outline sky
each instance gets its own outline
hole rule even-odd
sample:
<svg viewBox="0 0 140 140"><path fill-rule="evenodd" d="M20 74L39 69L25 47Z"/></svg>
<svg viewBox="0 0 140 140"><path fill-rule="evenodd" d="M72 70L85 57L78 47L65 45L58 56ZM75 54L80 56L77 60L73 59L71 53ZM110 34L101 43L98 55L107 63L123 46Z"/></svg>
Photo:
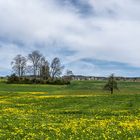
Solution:
<svg viewBox="0 0 140 140"><path fill-rule="evenodd" d="M59 57L66 70L67 69L72 70L74 74L84 75L107 76L113 73L118 76L140 76L140 0L66 0L0 0L0 75L7 75L11 74L11 61L18 53L27 56L31 52L38 49L50 62L55 57Z"/></svg>

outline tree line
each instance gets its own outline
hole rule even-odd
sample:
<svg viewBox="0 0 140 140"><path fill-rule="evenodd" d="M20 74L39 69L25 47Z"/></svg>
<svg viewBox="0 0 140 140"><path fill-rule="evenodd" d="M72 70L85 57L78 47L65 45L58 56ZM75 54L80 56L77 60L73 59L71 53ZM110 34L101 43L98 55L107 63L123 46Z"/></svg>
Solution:
<svg viewBox="0 0 140 140"><path fill-rule="evenodd" d="M37 50L32 52L26 57L20 54L16 55L13 59L11 63L12 67L13 73L12 75L8 77L7 83L12 83L31 84L35 84L33 83L40 84L70 84L71 79L72 81L71 77L73 74L73 72L69 70L67 70L66 75L63 77L61 77L62 72L64 68L64 67L61 63L60 59L57 57L56 57L49 63L47 59L38 51ZM112 95L115 89L118 90L118 88L115 76L112 73L112 75L108 77L108 82L105 84L104 89L110 91Z"/></svg>
<svg viewBox="0 0 140 140"><path fill-rule="evenodd" d="M68 70L67 71L67 76L64 78L61 77L64 67L61 63L60 59L57 57L55 57L49 64L49 61L38 51L36 50L32 52L26 57L20 54L16 55L13 59L11 63L12 67L13 74L12 75L8 77L8 83L44 83L68 84L70 83L70 79L69 76L72 75L72 71Z"/></svg>

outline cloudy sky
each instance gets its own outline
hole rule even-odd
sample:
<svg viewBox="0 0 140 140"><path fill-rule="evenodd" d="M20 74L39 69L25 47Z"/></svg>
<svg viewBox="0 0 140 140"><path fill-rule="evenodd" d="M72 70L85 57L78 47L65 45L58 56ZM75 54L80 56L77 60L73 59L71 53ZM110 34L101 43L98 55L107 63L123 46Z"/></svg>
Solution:
<svg viewBox="0 0 140 140"><path fill-rule="evenodd" d="M121 76L140 76L140 0L67 0L0 0L0 75L6 75L11 73L11 68L10 63L13 57L18 54L26 55L34 50L39 50L42 54L46 56L49 61L55 56L60 57L62 62L67 69L73 70L74 74L93 75L108 75L112 73Z"/></svg>

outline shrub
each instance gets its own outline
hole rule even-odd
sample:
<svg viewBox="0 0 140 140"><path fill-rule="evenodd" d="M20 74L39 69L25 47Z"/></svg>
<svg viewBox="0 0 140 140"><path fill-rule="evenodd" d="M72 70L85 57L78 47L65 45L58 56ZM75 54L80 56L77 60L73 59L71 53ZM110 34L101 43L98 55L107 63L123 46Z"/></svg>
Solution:
<svg viewBox="0 0 140 140"><path fill-rule="evenodd" d="M7 82L8 83L19 83L20 79L19 77L14 74L12 74L12 75L8 77Z"/></svg>
<svg viewBox="0 0 140 140"><path fill-rule="evenodd" d="M67 85L71 83L69 82L71 81L60 78L54 79L54 80L50 78L47 80L45 80L37 78L37 79L29 77L28 78L26 77L19 77L21 78L18 77L14 74L10 76L9 75L7 83L12 84L44 84L59 85Z"/></svg>

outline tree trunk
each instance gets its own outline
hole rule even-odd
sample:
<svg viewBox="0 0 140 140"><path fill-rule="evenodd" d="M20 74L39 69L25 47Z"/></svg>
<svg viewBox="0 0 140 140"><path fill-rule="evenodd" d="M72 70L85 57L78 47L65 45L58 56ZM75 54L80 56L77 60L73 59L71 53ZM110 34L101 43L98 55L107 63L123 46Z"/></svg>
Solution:
<svg viewBox="0 0 140 140"><path fill-rule="evenodd" d="M113 88L111 88L111 94L113 94Z"/></svg>

